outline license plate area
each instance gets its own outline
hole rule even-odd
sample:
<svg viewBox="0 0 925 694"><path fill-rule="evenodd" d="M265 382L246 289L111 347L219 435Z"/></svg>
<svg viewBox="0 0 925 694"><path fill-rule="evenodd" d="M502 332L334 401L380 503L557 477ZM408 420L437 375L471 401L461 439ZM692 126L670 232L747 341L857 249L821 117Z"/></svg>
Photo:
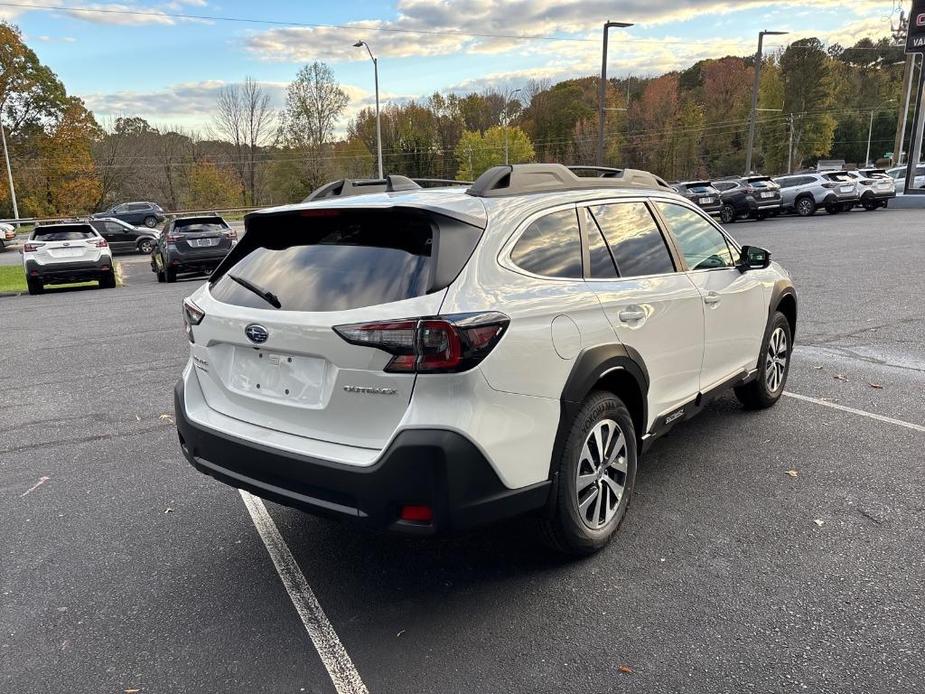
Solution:
<svg viewBox="0 0 925 694"><path fill-rule="evenodd" d="M699 199L699 204L703 205L704 204L710 204L714 202L714 199L711 197L703 197Z"/></svg>
<svg viewBox="0 0 925 694"><path fill-rule="evenodd" d="M766 199L775 197L773 192L762 192L760 195L761 198L765 198Z"/></svg>
<svg viewBox="0 0 925 694"><path fill-rule="evenodd" d="M200 248L211 247L217 245L219 239L208 238L204 239L190 239L189 243L191 247Z"/></svg>
<svg viewBox="0 0 925 694"><path fill-rule="evenodd" d="M853 192L853 186L841 186L840 188L840 192L844 193L848 193Z"/></svg>
<svg viewBox="0 0 925 694"><path fill-rule="evenodd" d="M320 358L295 355L237 346L233 350L228 388L241 394L308 406L317 406L322 402L327 364L326 360Z"/></svg>

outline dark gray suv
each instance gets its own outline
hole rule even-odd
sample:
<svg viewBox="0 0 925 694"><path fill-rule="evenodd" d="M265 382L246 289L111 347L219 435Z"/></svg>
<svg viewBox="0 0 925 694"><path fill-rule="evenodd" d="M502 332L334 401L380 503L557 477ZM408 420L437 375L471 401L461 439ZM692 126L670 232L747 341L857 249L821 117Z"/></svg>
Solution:
<svg viewBox="0 0 925 694"><path fill-rule="evenodd" d="M195 274L210 274L224 258L237 242L237 235L219 215L176 218L168 221L151 254L151 270L156 273L159 282L175 282L178 274L190 273Z"/></svg>
<svg viewBox="0 0 925 694"><path fill-rule="evenodd" d="M115 206L105 211L91 215L94 219L109 218L115 218L135 226L142 225L149 228L153 228L165 220L166 215L163 209L155 203L149 202L127 202Z"/></svg>

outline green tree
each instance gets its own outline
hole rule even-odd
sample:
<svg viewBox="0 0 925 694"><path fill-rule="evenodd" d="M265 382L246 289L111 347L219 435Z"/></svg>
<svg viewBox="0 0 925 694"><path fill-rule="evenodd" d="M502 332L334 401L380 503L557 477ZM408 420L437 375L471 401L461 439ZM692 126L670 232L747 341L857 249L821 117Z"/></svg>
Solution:
<svg viewBox="0 0 925 694"><path fill-rule="evenodd" d="M502 126L495 126L487 130L484 134L474 131L465 131L456 146L456 156L458 163L458 177L464 180L473 180L490 167L503 164L505 160L505 135L507 139L508 161L512 164L534 161L535 153L529 137L524 130L516 126L511 126L506 129Z"/></svg>
<svg viewBox="0 0 925 694"><path fill-rule="evenodd" d="M804 160L812 161L828 153L832 146L836 122L831 112L834 102L835 86L831 59L817 37L794 41L782 54L779 62L784 96L784 113L793 115L794 120L793 143L793 155L794 167Z"/></svg>
<svg viewBox="0 0 925 694"><path fill-rule="evenodd" d="M188 181L188 189L184 204L187 209L217 209L234 207L240 200L241 184L237 177L236 171L228 168L221 170L212 162L200 161L191 166Z"/></svg>

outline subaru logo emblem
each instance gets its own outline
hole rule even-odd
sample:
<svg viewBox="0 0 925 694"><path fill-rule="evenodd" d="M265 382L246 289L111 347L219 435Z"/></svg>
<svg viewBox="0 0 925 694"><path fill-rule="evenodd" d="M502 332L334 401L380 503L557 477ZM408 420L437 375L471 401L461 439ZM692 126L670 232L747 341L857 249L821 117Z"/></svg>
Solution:
<svg viewBox="0 0 925 694"><path fill-rule="evenodd" d="M261 344L266 342L269 336L268 330L264 326L257 324L250 324L246 326L244 331L247 338L252 342L256 344Z"/></svg>

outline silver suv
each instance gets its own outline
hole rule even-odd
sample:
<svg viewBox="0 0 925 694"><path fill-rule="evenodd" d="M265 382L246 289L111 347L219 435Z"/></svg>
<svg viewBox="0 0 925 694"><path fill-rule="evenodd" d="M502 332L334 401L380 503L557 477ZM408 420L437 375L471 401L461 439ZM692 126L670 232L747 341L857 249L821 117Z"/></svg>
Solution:
<svg viewBox="0 0 925 694"><path fill-rule="evenodd" d="M782 209L795 212L801 216L812 216L821 206L830 214L851 210L859 199L858 186L855 179L846 171L818 173L812 172L789 176L785 176L774 179L781 187Z"/></svg>

